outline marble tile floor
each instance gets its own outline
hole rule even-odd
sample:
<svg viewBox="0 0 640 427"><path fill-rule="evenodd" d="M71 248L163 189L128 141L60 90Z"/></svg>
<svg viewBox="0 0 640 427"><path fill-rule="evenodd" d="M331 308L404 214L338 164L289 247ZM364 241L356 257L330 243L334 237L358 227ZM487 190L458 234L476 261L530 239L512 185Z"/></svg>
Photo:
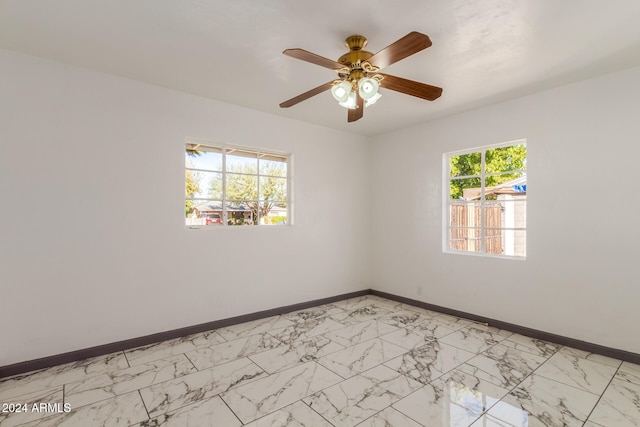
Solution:
<svg viewBox="0 0 640 427"><path fill-rule="evenodd" d="M153 427L233 427L238 426L261 427L422 427L517 427L562 426L611 427L640 426L640 366L508 332L465 320L368 295L117 353L0 380L0 427L124 426Z"/></svg>

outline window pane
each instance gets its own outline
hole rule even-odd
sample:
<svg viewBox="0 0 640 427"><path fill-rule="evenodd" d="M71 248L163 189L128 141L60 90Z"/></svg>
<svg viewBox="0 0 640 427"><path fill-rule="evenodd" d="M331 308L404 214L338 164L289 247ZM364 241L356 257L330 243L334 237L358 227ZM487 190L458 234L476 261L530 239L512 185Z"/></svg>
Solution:
<svg viewBox="0 0 640 427"><path fill-rule="evenodd" d="M489 254L493 254L500 255L504 254L504 229L485 229L485 252Z"/></svg>
<svg viewBox="0 0 640 427"><path fill-rule="evenodd" d="M513 233L514 240L513 251L513 256L526 256L526 230L515 230Z"/></svg>
<svg viewBox="0 0 640 427"><path fill-rule="evenodd" d="M510 196L498 196L498 200L485 202L485 226L493 228L526 228L526 196L517 198Z"/></svg>
<svg viewBox="0 0 640 427"><path fill-rule="evenodd" d="M481 152L476 152L472 153L451 156L449 161L450 169L450 177L464 176L479 175L481 172Z"/></svg>
<svg viewBox="0 0 640 427"><path fill-rule="evenodd" d="M286 203L266 203L262 202L264 203L260 203L261 208L260 212L261 218L261 223L267 225L285 225L287 222L287 207Z"/></svg>
<svg viewBox="0 0 640 427"><path fill-rule="evenodd" d="M450 201L450 212L449 225L452 227L481 227L481 202L454 201Z"/></svg>
<svg viewBox="0 0 640 427"><path fill-rule="evenodd" d="M185 156L185 166L188 168L209 170L216 171L222 171L222 150L216 147L206 146L194 143L188 143L187 146Z"/></svg>
<svg viewBox="0 0 640 427"><path fill-rule="evenodd" d="M185 197L195 197L195 194L200 192L200 188L197 176L197 172L189 170L185 170Z"/></svg>
<svg viewBox="0 0 640 427"><path fill-rule="evenodd" d="M504 239L504 254L511 256L526 256L526 230L514 230L506 229L503 231Z"/></svg>
<svg viewBox="0 0 640 427"><path fill-rule="evenodd" d="M223 173L211 173L204 177L207 183L208 193L209 197L216 199L222 199L223 195Z"/></svg>
<svg viewBox="0 0 640 427"><path fill-rule="evenodd" d="M187 170L185 178L185 190L186 196L192 198L215 199L222 199L222 173L212 172L195 171Z"/></svg>
<svg viewBox="0 0 640 427"><path fill-rule="evenodd" d="M192 219L196 219L197 217L197 213L195 213L194 209L195 205L196 207L197 201L191 200L185 200L185 214L186 224L187 226L192 225L199 225L193 221L189 221Z"/></svg>
<svg viewBox="0 0 640 427"><path fill-rule="evenodd" d="M222 223L222 202L214 200L192 199L194 200L186 200L185 203L186 207L185 212L186 225L191 226L196 226L219 225Z"/></svg>
<svg viewBox="0 0 640 427"><path fill-rule="evenodd" d="M232 172L256 174L258 170L257 168L258 160L256 151L247 150L232 148L228 148L226 158L226 172Z"/></svg>
<svg viewBox="0 0 640 427"><path fill-rule="evenodd" d="M450 199L463 199L468 200L479 199L481 194L481 177L476 178L454 179L450 179Z"/></svg>
<svg viewBox="0 0 640 427"><path fill-rule="evenodd" d="M273 155L261 153L259 160L259 173L262 175L285 177L287 176L287 157L285 156Z"/></svg>
<svg viewBox="0 0 640 427"><path fill-rule="evenodd" d="M497 201L486 201L483 206L484 206L484 226L487 227L500 228L504 227L504 203Z"/></svg>
<svg viewBox="0 0 640 427"><path fill-rule="evenodd" d="M505 228L499 229L487 228L485 231L485 237L486 253L491 254L514 256L526 256L526 230L516 230Z"/></svg>
<svg viewBox="0 0 640 427"><path fill-rule="evenodd" d="M227 210L227 224L233 226L254 225L258 225L257 210L257 203L254 201L238 201L236 202L229 202L226 204Z"/></svg>
<svg viewBox="0 0 640 427"><path fill-rule="evenodd" d="M487 194L489 194L502 191L513 192L513 187L525 185L526 190L526 171L518 171L516 172L503 173L501 174L487 175L485 179L485 184L487 188Z"/></svg>
<svg viewBox="0 0 640 427"><path fill-rule="evenodd" d="M249 200L254 201L258 199L258 179L257 175L246 175L227 173L226 176L226 200L237 201Z"/></svg>
<svg viewBox="0 0 640 427"><path fill-rule="evenodd" d="M286 201L287 197L287 178L260 177L260 193L259 198L260 200L279 201Z"/></svg>
<svg viewBox="0 0 640 427"><path fill-rule="evenodd" d="M449 250L454 250L463 251L480 252L481 250L481 228L450 228Z"/></svg>
<svg viewBox="0 0 640 427"><path fill-rule="evenodd" d="M526 145L516 145L514 146L502 147L490 149L485 152L485 159L486 163L485 168L486 173L502 172L513 171L526 168Z"/></svg>

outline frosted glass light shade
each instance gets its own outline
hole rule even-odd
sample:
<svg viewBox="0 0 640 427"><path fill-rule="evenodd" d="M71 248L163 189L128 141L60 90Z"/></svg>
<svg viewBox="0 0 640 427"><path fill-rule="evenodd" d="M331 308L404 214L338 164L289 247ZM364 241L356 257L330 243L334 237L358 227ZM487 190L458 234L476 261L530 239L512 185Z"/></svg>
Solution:
<svg viewBox="0 0 640 427"><path fill-rule="evenodd" d="M365 100L369 99L373 97L377 94L379 86L377 80L369 78L361 78L358 83L358 88L360 96Z"/></svg>
<svg viewBox="0 0 640 427"><path fill-rule="evenodd" d="M340 106L350 109L355 109L356 107L356 93L352 91L352 92L349 93L347 98L346 101L340 102L339 103Z"/></svg>
<svg viewBox="0 0 640 427"><path fill-rule="evenodd" d="M382 97L382 93L381 95L379 92L374 95L374 96L370 98L365 100L365 104L364 102L365 107L368 107L374 104L375 104L375 102Z"/></svg>
<svg viewBox="0 0 640 427"><path fill-rule="evenodd" d="M332 86L331 91L332 95L336 101L341 102L346 102L349 96L352 91L351 83L346 80Z"/></svg>

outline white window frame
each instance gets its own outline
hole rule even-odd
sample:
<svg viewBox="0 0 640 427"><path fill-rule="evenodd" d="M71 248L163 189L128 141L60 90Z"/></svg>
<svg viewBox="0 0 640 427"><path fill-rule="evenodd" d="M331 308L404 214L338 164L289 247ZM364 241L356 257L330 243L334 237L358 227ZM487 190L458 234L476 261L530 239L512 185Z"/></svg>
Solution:
<svg viewBox="0 0 640 427"><path fill-rule="evenodd" d="M493 144L445 153L443 155L443 170L442 237L442 249L444 253L468 255L475 256L521 260L526 260L526 248L524 256L517 255L495 254L486 252L486 239L485 239L487 227L485 223L485 211L484 207L485 203L485 178L488 176L493 176L501 173L486 173L486 161L485 156L487 150L518 145L524 145L528 150L527 139L520 139L501 143ZM450 207L450 182L452 178L450 175L450 158L454 156L467 154L481 152L481 173L477 175L458 176L454 179L480 178L481 186L481 196L479 201L482 205L480 224L481 236L480 240L481 244L481 251L469 251L450 249L451 212ZM526 233L527 229L526 224L525 227L500 227L505 230L522 231ZM528 175L528 170L526 164L525 167L516 171L510 171L506 173L512 173L521 171ZM528 239L525 238L525 247ZM465 227L470 229L476 227Z"/></svg>
<svg viewBox="0 0 640 427"><path fill-rule="evenodd" d="M239 229L256 228L259 226L262 228L280 228L284 226L293 226L293 220L293 154L269 149L264 149L250 146L234 145L190 138L185 141L183 153L189 145L204 146L215 148L220 150L222 154L222 159L221 170L191 168L184 165L185 171L218 173L222 175L222 197L220 201L222 205L222 223L218 226L210 227L195 225L184 225L188 229L217 229L226 228ZM270 177L260 173L260 154L286 157L287 161L287 170L286 183L287 187L286 202L286 213L287 211L286 223L277 225L269 224L260 224L260 218L258 218L258 224L251 226L236 226L228 225L228 215L227 204L234 202L227 200L226 192L227 174L246 175L256 176L257 182L257 193L260 194L260 177ZM237 172L228 172L226 166L226 158L229 150L233 149L244 150L256 152L258 164L256 174L245 174ZM202 201L215 199L194 198L185 196L184 200Z"/></svg>

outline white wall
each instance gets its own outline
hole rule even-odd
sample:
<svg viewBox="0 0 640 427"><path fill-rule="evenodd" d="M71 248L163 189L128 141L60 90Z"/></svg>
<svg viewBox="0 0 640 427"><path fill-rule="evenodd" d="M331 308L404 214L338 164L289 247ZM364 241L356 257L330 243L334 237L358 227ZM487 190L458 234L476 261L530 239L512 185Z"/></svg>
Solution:
<svg viewBox="0 0 640 427"><path fill-rule="evenodd" d="M368 255L370 223L368 219L370 151L368 139L156 87L0 50L0 326L2 330L0 366L243 314L368 288ZM295 226L278 228L190 230L184 228L184 144L186 136L294 153Z"/></svg>
<svg viewBox="0 0 640 427"><path fill-rule="evenodd" d="M374 138L359 137L230 105L14 53L0 50L0 328L0 366L294 303L372 288L456 309L633 352L640 352L638 333L640 290L637 255L639 240L637 187L639 146L640 72L638 68L439 120ZM441 253L443 152L518 139L528 139L528 254L526 262ZM183 147L185 136L291 152L295 155L295 227L188 231L183 226Z"/></svg>
<svg viewBox="0 0 640 427"><path fill-rule="evenodd" d="M472 111L374 138L372 149L373 180L371 185L375 205L373 223L372 285L375 289L463 311L628 351L639 353L640 296L639 251L640 237L638 188L640 145L640 67L540 93L514 101ZM528 140L528 236L526 261L490 258L442 253L442 155L446 152L513 140L523 138ZM404 217L399 218L389 210L390 206Z"/></svg>

